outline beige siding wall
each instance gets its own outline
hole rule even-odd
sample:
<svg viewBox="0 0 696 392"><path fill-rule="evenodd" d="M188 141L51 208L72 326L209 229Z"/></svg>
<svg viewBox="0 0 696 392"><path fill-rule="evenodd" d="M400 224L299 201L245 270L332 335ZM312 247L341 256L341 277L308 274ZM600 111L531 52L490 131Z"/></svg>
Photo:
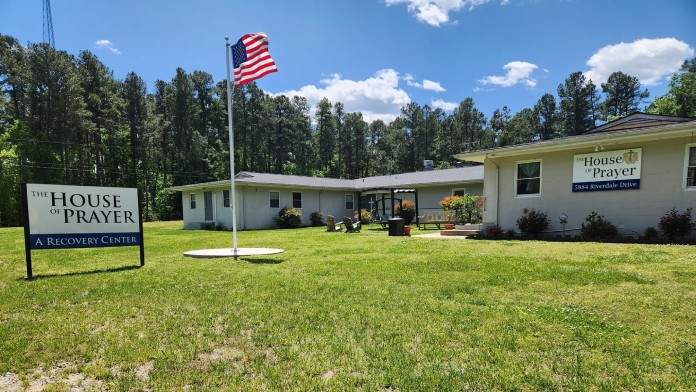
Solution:
<svg viewBox="0 0 696 392"><path fill-rule="evenodd" d="M354 194L354 209L357 210L357 193L349 191L319 190L313 189L300 189L258 186L244 186L237 190L241 195L243 208L240 204L242 212L244 225L239 227L246 229L257 229L277 227L273 219L283 207L292 207L292 192L302 192L302 203L303 225L310 226L310 216L312 212L318 211L328 215L332 215L338 220L346 216L353 217L353 209L345 210L345 194ZM270 191L277 191L280 195L280 201L279 208L270 208Z"/></svg>
<svg viewBox="0 0 696 392"><path fill-rule="evenodd" d="M570 217L566 229L579 228L589 214L594 210L619 227L622 234L629 234L631 230L642 235L646 227L657 227L660 217L673 207L681 211L689 207L696 207L696 190L683 190L685 171L685 157L686 147L691 141L686 138L640 143L605 146L605 150L618 150L642 147L641 182L640 189L572 193L572 168L574 155L592 152L584 149L524 156L486 160L484 177L486 204L483 223L490 224L498 223L503 229L516 228L516 221L523 213L524 209L535 209L547 212L551 223L550 230L562 230L558 217L563 212ZM515 162L538 159L542 161L541 195L534 197L515 197Z"/></svg>
<svg viewBox="0 0 696 392"><path fill-rule="evenodd" d="M310 214L315 211L323 212L325 216L332 215L338 220L346 216L353 217L353 211L357 209L357 193L350 191L314 190L259 186L237 186L237 230L273 228L277 227L274 220L283 207L292 206L292 192L302 192L302 201L303 225L309 226L310 222ZM223 206L223 188L216 188L203 190L187 191L182 192L184 229L200 229L202 224L223 224L227 229L232 229L232 213L231 208ZM205 221L204 191L213 191L214 217L213 221ZM270 191L279 192L280 198L279 208L270 208ZM354 209L346 210L345 199L345 194L352 194L354 199ZM189 201L191 192L196 195L196 208L191 210Z"/></svg>

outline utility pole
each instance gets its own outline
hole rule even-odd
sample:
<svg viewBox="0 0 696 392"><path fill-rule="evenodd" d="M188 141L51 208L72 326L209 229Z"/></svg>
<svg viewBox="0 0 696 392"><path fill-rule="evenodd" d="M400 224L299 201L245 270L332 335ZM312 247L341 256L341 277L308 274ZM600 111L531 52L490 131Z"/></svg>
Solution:
<svg viewBox="0 0 696 392"><path fill-rule="evenodd" d="M50 4L50 0L43 0L43 41L47 43L52 47L55 47L54 31L53 30L52 17Z"/></svg>

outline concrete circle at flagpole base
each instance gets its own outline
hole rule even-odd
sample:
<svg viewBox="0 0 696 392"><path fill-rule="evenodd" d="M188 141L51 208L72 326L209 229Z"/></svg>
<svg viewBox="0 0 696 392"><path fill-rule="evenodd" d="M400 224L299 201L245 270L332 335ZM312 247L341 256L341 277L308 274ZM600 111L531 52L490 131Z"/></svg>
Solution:
<svg viewBox="0 0 696 392"><path fill-rule="evenodd" d="M278 254L285 251L281 249L269 248L236 248L236 256L233 248L220 248L218 249L208 249L196 250L184 252L183 256L195 258L220 258L248 256L269 255Z"/></svg>

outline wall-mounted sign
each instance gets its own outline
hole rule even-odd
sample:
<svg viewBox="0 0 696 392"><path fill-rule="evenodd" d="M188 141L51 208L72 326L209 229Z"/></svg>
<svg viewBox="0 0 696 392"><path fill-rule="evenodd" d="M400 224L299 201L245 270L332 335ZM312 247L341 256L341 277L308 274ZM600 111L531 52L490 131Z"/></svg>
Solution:
<svg viewBox="0 0 696 392"><path fill-rule="evenodd" d="M28 277L31 278L31 250L72 248L141 246L141 265L144 265L144 258L142 234L142 225L137 188L91 187L42 184L25 184L23 195L25 206L25 244L26 248Z"/></svg>
<svg viewBox="0 0 696 392"><path fill-rule="evenodd" d="M572 192L603 191L640 189L640 180L642 156L642 148L636 148L627 150L605 151L574 155Z"/></svg>

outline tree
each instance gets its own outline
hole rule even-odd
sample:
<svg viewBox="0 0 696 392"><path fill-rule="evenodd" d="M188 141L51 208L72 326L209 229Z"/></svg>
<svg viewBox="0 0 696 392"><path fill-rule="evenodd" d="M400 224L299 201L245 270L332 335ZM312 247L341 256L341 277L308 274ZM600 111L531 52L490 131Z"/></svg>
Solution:
<svg viewBox="0 0 696 392"><path fill-rule="evenodd" d="M9 101L0 115L0 120L7 124L11 124L13 120L23 120L26 114L25 101L27 90L27 78L26 49L13 37L0 34L0 94L9 96Z"/></svg>
<svg viewBox="0 0 696 392"><path fill-rule="evenodd" d="M124 171L127 167L119 163L128 161L127 136L127 131L123 125L122 116L124 103L119 95L120 83L114 79L112 73L95 55L88 51L82 51L77 62L81 87L89 121L88 128L78 134L79 128L74 131L78 143L85 144L93 143L93 157L96 170L96 183L100 185L125 185L118 183L120 179L127 178ZM89 183L91 174L89 169L91 165L89 161L80 156L78 168L79 183ZM89 152L85 151L85 155L89 158Z"/></svg>
<svg viewBox="0 0 696 392"><path fill-rule="evenodd" d="M344 110L344 106L341 102L337 102L334 106L334 123L336 128L337 142L337 150L336 152L338 161L334 171L333 175L338 178L343 178L344 173L345 173L343 165L344 165L343 151L345 151L345 141L343 135L342 136L344 118L345 114Z"/></svg>
<svg viewBox="0 0 696 392"><path fill-rule="evenodd" d="M495 110L489 121L490 128L495 136L495 142L497 146L503 146L511 144L509 134L508 124L509 124L511 118L511 114L509 109L507 106L503 106L503 108Z"/></svg>
<svg viewBox="0 0 696 392"><path fill-rule="evenodd" d="M345 162L347 170L348 178L354 179L365 175L364 163L367 157L367 144L368 124L364 121L361 113L347 113L345 117L344 130L344 134L348 140L349 146L345 155Z"/></svg>
<svg viewBox="0 0 696 392"><path fill-rule="evenodd" d="M534 111L538 118L538 125L537 140L547 140L555 138L561 133L560 126L560 120L555 99L553 95L548 93L543 95L534 107Z"/></svg>
<svg viewBox="0 0 696 392"><path fill-rule="evenodd" d="M682 71L673 75L669 84L670 88L666 94L656 99L648 108L649 113L687 117L696 117L696 58L692 59L684 62L681 69Z"/></svg>
<svg viewBox="0 0 696 392"><path fill-rule="evenodd" d="M603 121L611 121L617 118L625 116L639 110L639 106L649 95L648 89L640 91L640 83L637 78L618 71L613 73L608 77L607 82L601 84L602 90L606 97L600 108Z"/></svg>
<svg viewBox="0 0 696 392"><path fill-rule="evenodd" d="M28 49L27 64L27 86L26 101L28 110L25 123L26 127L17 128L18 136L13 138L21 140L17 145L17 152L22 164L43 170L32 170L28 180L47 183L73 183L75 172L87 170L87 166L77 166L73 160L84 145L82 137L90 126L75 58L64 51L58 51L45 44L31 44Z"/></svg>
<svg viewBox="0 0 696 392"><path fill-rule="evenodd" d="M591 80L586 80L585 76L580 72L574 72L566 79L564 83L558 86L558 94L560 101L560 114L564 127L564 134L570 136L580 134L594 127L595 127L597 100L598 102L596 87Z"/></svg>
<svg viewBox="0 0 696 392"><path fill-rule="evenodd" d="M336 137L335 132L335 122L331 112L332 112L332 105L326 97L317 103L315 116L316 126L316 133L319 158L319 170L324 171L328 170L334 154Z"/></svg>

